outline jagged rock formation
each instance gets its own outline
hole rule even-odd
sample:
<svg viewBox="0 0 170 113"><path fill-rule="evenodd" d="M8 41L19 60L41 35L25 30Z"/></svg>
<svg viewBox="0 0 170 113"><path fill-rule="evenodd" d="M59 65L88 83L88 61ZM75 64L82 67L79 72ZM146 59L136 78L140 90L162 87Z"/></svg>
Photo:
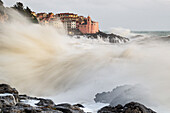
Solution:
<svg viewBox="0 0 170 113"><path fill-rule="evenodd" d="M3 113L86 113L80 108L84 108L84 106L80 104L78 104L72 105L67 103L61 104L56 105L52 100L48 99L39 98L35 97L31 97L26 95L19 95L18 91L14 88L11 88L9 85L5 84L0 84L0 112ZM129 103L124 106L120 105L115 106L117 107L109 106L107 106L102 108L97 112L100 113L157 113L155 112L141 104L133 102L132 102L130 103Z"/></svg>
<svg viewBox="0 0 170 113"><path fill-rule="evenodd" d="M84 111L79 108L83 105L76 104L78 105L74 105L68 104L69 103L56 105L55 104L52 100L48 99L39 98L35 97L31 97L26 95L19 95L18 91L14 88L11 88L9 85L5 84L0 84L0 112L3 113L84 113ZM34 103L34 106L32 106L29 104L29 100L30 101Z"/></svg>
<svg viewBox="0 0 170 113"><path fill-rule="evenodd" d="M127 104L124 106L120 105L114 106L116 107L108 106L104 107L97 112L100 113L156 113L156 112L148 108L141 104L134 102L132 102Z"/></svg>
<svg viewBox="0 0 170 113"><path fill-rule="evenodd" d="M99 31L98 33L92 34L84 34L74 35L78 38L80 38L80 36L82 36L93 39L101 38L105 41L109 41L111 43L125 43L129 41L129 39L118 35L112 34L114 33L108 34L107 34L103 32Z"/></svg>

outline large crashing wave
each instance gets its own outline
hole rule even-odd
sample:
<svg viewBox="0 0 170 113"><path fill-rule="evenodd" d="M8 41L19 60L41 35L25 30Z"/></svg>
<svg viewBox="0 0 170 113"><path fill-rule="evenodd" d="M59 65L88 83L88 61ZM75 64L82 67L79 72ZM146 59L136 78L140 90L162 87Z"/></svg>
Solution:
<svg viewBox="0 0 170 113"><path fill-rule="evenodd" d="M8 83L15 87L22 93L27 93L33 95L39 95L43 96L50 95L56 95L56 99L59 101L69 101L76 102L79 100L86 101L93 100L94 95L98 92L108 91L119 85L132 84L132 85L139 84L147 88L152 97L157 104L169 107L170 96L169 95L170 91L168 90L170 86L169 82L170 80L169 74L170 64L170 59L169 44L157 41L149 42L146 41L141 44L135 43L135 42L122 45L114 45L97 40L85 39L72 39L54 28L50 26L43 26L30 23L21 17L16 19L1 26L0 31L0 81L3 82Z"/></svg>
<svg viewBox="0 0 170 113"><path fill-rule="evenodd" d="M96 63L100 64L103 58L107 52L97 52L98 50L105 51L106 48L98 47L94 48L91 50L87 49L86 45L81 45L81 43L75 39L71 39L60 31L56 29L51 26L43 26L35 24L32 24L20 15L13 11L12 17L15 17L11 21L5 24L1 25L0 44L0 72L1 78L0 78L2 82L6 82L13 85L18 88L21 92L25 92L37 95L46 95L50 94L55 91L56 92L60 92L60 90L64 91L70 88L74 84L76 83L78 78L81 77L81 74L92 68L95 69L100 67L100 65L97 66ZM87 44L92 42L87 41Z"/></svg>

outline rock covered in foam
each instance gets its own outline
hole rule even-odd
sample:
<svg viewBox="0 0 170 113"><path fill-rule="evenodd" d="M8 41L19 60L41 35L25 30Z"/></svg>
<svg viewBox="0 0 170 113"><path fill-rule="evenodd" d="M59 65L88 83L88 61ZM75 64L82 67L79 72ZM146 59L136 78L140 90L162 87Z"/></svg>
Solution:
<svg viewBox="0 0 170 113"><path fill-rule="evenodd" d="M84 113L83 109L82 111L78 106L71 105L67 103L63 104L59 104L54 106L55 109L63 112L64 113Z"/></svg>
<svg viewBox="0 0 170 113"><path fill-rule="evenodd" d="M13 106L15 106L16 102L15 97L11 94L5 93L7 94L0 94L0 107Z"/></svg>
<svg viewBox="0 0 170 113"><path fill-rule="evenodd" d="M40 99L40 101L35 105L40 106L54 106L55 105L53 101L49 99Z"/></svg>
<svg viewBox="0 0 170 113"><path fill-rule="evenodd" d="M0 84L0 94L5 94L6 93L13 94L14 98L15 96L15 101L18 102L18 91L14 88L10 87L10 85L6 84Z"/></svg>

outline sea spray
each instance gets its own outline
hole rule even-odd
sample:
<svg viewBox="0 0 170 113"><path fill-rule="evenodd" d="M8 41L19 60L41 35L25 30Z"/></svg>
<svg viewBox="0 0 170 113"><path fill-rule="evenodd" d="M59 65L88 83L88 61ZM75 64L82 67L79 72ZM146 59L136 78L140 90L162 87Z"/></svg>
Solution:
<svg viewBox="0 0 170 113"><path fill-rule="evenodd" d="M109 30L109 34L110 33L116 34L121 36L130 38L131 37L135 35L135 34L132 33L130 29L127 29L119 27L117 28L111 28L111 30Z"/></svg>
<svg viewBox="0 0 170 113"><path fill-rule="evenodd" d="M6 82L15 86L19 88L23 92L27 92L31 94L40 95L48 95L55 91L57 94L61 90L65 91L78 81L77 78L81 78L81 74L86 72L88 70L95 69L103 65L96 65L96 62L103 63L98 61L101 61L105 55L105 54L96 51L95 47L93 51L84 49L84 48L80 49L76 47L78 42L77 40L72 40L67 36L58 32L58 30L50 26L43 26L35 24L32 24L20 15L18 14L21 18L14 18L9 22L1 26L0 44L1 50L0 48L0 53L1 61L0 59L1 69L1 76L2 81ZM97 48L101 50L105 48L103 48ZM16 13L11 16L16 15ZM95 57L98 56L98 58Z"/></svg>
<svg viewBox="0 0 170 113"><path fill-rule="evenodd" d="M146 88L146 90L141 90L142 94L147 90L148 97L152 98L147 101L151 101L155 104L149 106L149 102L142 102L152 108L152 106L156 108L156 111L161 110L162 105L163 107L170 108L169 83L170 79L169 74L170 64L169 57L170 59L169 44L162 41L156 40L151 41L143 40L140 44L140 40L125 44L124 45L120 44L115 45L107 43L103 43L100 41L88 39L75 39L70 37L51 26L42 26L37 24L33 24L23 18L17 18L1 26L0 31L0 82L8 83L17 88L21 93L25 93L37 96L37 95L46 96L55 96L56 102L88 102L93 101L94 95L99 92L107 91L111 90L117 86L129 84L134 85L139 84ZM144 96L140 99L146 100Z"/></svg>

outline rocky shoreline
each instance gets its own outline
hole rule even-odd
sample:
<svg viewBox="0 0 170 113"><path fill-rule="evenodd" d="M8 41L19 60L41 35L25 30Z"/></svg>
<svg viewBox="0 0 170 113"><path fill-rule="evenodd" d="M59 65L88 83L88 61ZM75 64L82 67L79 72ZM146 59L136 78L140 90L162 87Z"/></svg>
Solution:
<svg viewBox="0 0 170 113"><path fill-rule="evenodd" d="M52 100L48 99L39 98L35 97L31 97L26 95L20 95L18 91L14 88L7 84L0 84L0 112L3 113L85 113L82 108L84 108L84 106L80 104L73 105L66 103L64 104L60 104L56 105ZM110 106L106 106L97 111L99 112L97 113L157 113L155 112L141 104L133 102L129 103L124 106L120 105L115 106L117 107Z"/></svg>
<svg viewBox="0 0 170 113"><path fill-rule="evenodd" d="M111 43L125 43L129 41L129 39L125 37L120 36L112 33L110 34L105 33L101 31L98 32L94 34L83 34L71 35L77 38L80 38L82 36L93 39L101 38L105 41L109 41Z"/></svg>

